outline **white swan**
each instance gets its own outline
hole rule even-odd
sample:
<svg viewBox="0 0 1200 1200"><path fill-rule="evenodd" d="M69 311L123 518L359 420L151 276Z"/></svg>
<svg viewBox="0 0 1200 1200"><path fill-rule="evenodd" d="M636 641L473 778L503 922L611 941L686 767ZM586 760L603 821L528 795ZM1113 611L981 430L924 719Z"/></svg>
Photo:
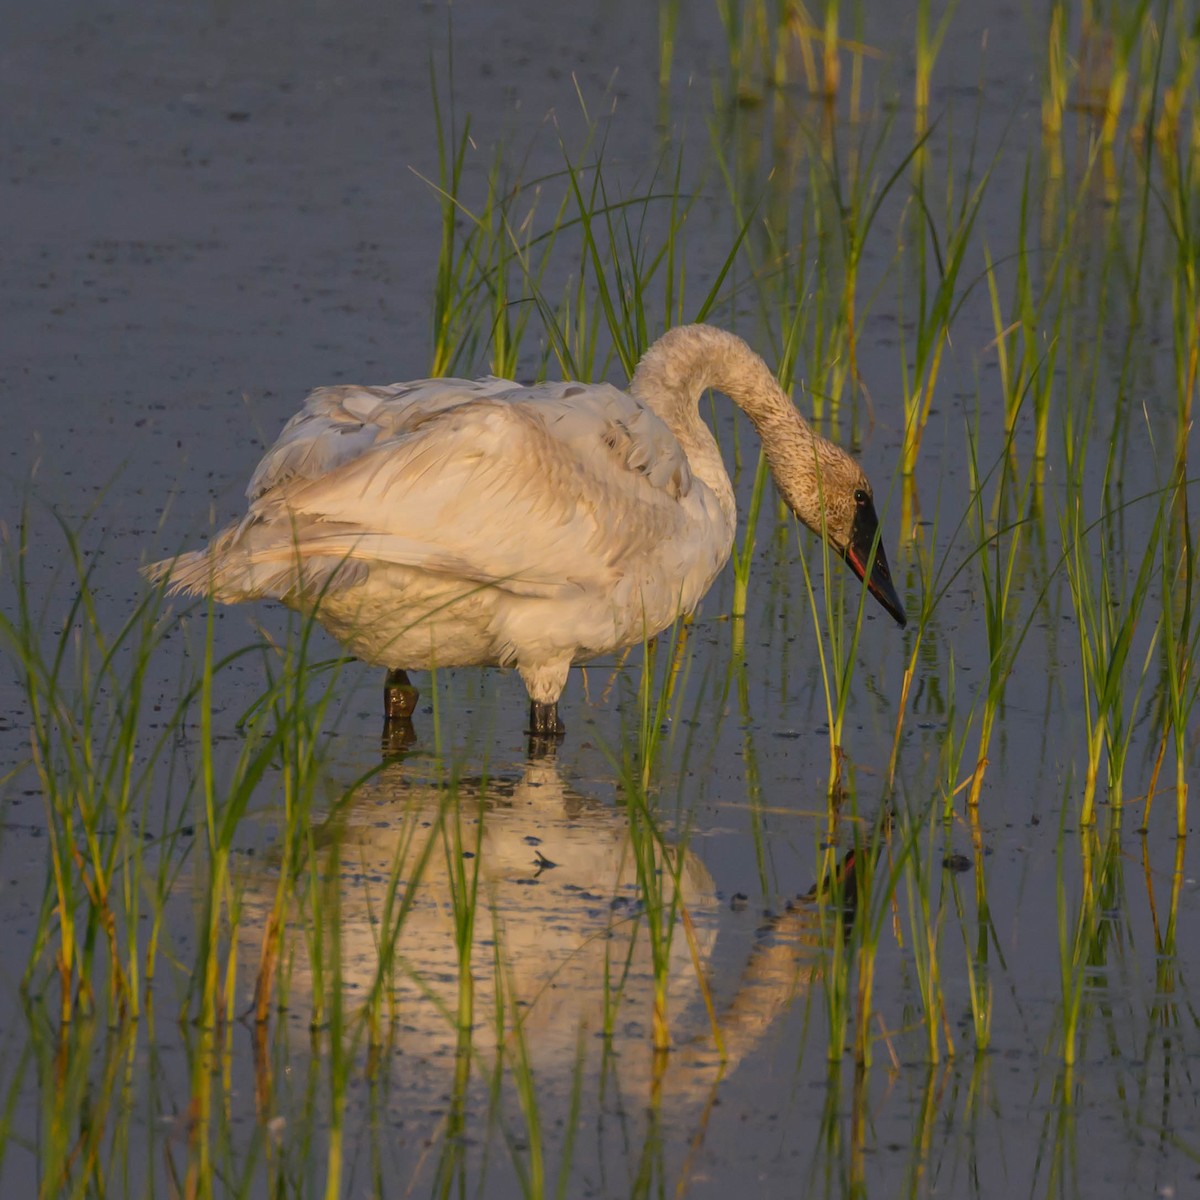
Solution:
<svg viewBox="0 0 1200 1200"><path fill-rule="evenodd" d="M626 393L610 385L552 381L525 387L507 380L434 379L376 387L338 386L315 390L261 461L248 487L249 512L203 549L150 565L145 572L175 592L207 593L226 603L268 596L315 615L330 633L361 659L388 667L388 718L410 714L416 697L403 669L480 665L516 666L531 699L531 733L561 733L556 706L572 664L643 641L696 607L729 557L735 530L734 492L712 433L698 414L699 399L711 387L741 406L758 430L778 489L798 517L848 561L883 606L902 626L906 617L890 578L869 483L851 456L809 428L761 358L735 335L706 325L672 328L644 353Z"/></svg>

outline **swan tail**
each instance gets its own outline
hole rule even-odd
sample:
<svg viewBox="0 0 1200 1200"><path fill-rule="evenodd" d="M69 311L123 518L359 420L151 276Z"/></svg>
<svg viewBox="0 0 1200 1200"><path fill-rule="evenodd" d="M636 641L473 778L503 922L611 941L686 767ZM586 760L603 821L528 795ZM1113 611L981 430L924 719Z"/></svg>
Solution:
<svg viewBox="0 0 1200 1200"><path fill-rule="evenodd" d="M235 527L218 536L209 547L150 564L143 568L143 574L153 582L164 584L168 594L205 595L224 603L235 603L264 597L285 600L299 596L315 596L361 583L367 574L367 564L340 554L303 553L295 543L248 546L239 537L241 530Z"/></svg>
<svg viewBox="0 0 1200 1200"><path fill-rule="evenodd" d="M228 531L218 536L207 548L182 553L170 558L144 565L141 573L153 583L164 585L168 595L209 595L226 602L249 598L253 593L247 590L245 576L250 565L245 554L231 548L232 537Z"/></svg>

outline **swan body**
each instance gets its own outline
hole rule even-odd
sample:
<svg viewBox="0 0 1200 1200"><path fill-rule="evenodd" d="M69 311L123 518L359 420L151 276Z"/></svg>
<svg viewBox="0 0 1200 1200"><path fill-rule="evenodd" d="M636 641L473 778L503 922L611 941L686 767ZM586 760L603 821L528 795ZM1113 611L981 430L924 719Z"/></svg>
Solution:
<svg viewBox="0 0 1200 1200"><path fill-rule="evenodd" d="M795 513L864 576L878 529L869 484L854 459L809 428L762 360L739 337L712 327L694 324L671 329L645 353L626 392L607 384L551 382L525 386L503 379L431 379L380 387L337 386L314 390L260 463L247 488L248 512L205 548L151 565L146 572L175 592L206 593L228 603L268 597L310 612L353 654L403 677L403 669L482 665L516 667L528 691L536 732L562 730L555 711L570 665L644 641L696 607L731 554L736 518L733 490L713 435L698 413L699 399L708 387L724 392L747 412L761 436L777 486ZM879 545L867 585L900 624L905 618Z"/></svg>

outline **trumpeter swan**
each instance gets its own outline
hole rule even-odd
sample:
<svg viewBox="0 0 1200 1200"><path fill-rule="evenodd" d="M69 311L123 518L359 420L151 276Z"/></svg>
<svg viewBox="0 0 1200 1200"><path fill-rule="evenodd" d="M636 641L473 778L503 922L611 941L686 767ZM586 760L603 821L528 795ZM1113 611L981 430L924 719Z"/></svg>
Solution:
<svg viewBox="0 0 1200 1200"><path fill-rule="evenodd" d="M691 325L671 329L644 353L626 392L607 384L549 382L525 386L503 379L431 379L378 387L336 386L314 390L260 463L247 488L248 512L204 548L150 565L145 572L175 592L206 593L225 603L270 597L315 616L353 655L390 668L385 696L388 718L407 715L416 699L404 669L483 665L515 666L529 692L531 733L562 733L557 707L570 665L644 641L696 607L730 555L735 529L734 492L712 433L698 414L699 399L709 387L727 395L746 412L760 435L779 492L801 521L839 552L895 621L906 623L882 547L870 484L855 460L808 426L761 358L739 337L711 326Z"/></svg>

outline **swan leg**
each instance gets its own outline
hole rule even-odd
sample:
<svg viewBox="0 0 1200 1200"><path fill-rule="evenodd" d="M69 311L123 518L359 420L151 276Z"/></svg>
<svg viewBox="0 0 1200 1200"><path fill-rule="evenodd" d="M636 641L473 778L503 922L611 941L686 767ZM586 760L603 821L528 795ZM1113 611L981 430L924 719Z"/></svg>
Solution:
<svg viewBox="0 0 1200 1200"><path fill-rule="evenodd" d="M385 723L409 721L416 707L419 697L419 690L412 685L406 672L402 669L392 669L387 673L384 692L384 707Z"/></svg>
<svg viewBox="0 0 1200 1200"><path fill-rule="evenodd" d="M565 732L565 726L558 715L557 702L553 701L547 703L531 700L528 732L532 737L560 739Z"/></svg>

